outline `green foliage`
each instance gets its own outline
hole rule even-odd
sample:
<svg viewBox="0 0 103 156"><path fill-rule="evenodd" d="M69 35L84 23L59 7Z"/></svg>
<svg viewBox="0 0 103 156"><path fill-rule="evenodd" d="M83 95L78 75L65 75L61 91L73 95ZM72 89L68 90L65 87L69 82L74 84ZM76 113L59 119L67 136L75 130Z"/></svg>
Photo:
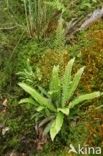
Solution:
<svg viewBox="0 0 103 156"><path fill-rule="evenodd" d="M68 63L65 70L64 75L62 79L60 79L59 74L59 66L54 66L52 73L52 79L51 77L49 92L45 95L40 94L40 93L28 85L24 83L19 83L19 86L28 93L31 97L31 98L22 99L20 102L21 103L25 103L34 104L35 109L45 118L50 117L49 124L50 125L47 125L45 132L48 131L46 132L50 131L50 135L52 140L54 140L55 137L59 132L62 128L64 116L65 117L69 115L70 115L71 109L72 109L77 105L87 100L90 100L101 96L102 95L99 91L88 94L81 95L74 99L73 98L74 93L78 86L79 82L84 70L84 67L80 68L74 76L74 79L71 73L73 64L75 59L73 59L68 62ZM72 101L71 99L72 96ZM64 79L64 83L63 81ZM34 103L33 101L34 99ZM45 113L44 111L45 109Z"/></svg>
<svg viewBox="0 0 103 156"><path fill-rule="evenodd" d="M57 112L56 119L54 120L50 129L50 135L52 140L54 140L55 137L61 129L61 128L63 124L63 120L64 116L63 113L59 112Z"/></svg>
<svg viewBox="0 0 103 156"><path fill-rule="evenodd" d="M74 59L70 60L72 61L69 61L66 67L63 79L63 85L62 83L63 87L63 91L62 96L63 96L62 101L62 106L64 106L66 101L68 100L68 94L71 81L71 76L72 68L74 61ZM68 84L68 85L67 86L67 84Z"/></svg>
<svg viewBox="0 0 103 156"><path fill-rule="evenodd" d="M47 4L55 9L56 9L62 12L63 14L66 10L66 9L63 3L64 2L62 2L59 0L54 0L51 2L52 1L46 2L44 3Z"/></svg>
<svg viewBox="0 0 103 156"><path fill-rule="evenodd" d="M47 5L52 7L52 8L57 10L61 12L60 15L60 17L59 17L57 26L56 31L54 36L54 40L53 44L56 50L57 49L63 49L65 45L65 36L64 25L64 21L63 16L66 11L66 9L64 5L64 3L59 0L53 0L51 3L51 1L49 2L45 2Z"/></svg>
<svg viewBox="0 0 103 156"><path fill-rule="evenodd" d="M92 5L98 2L98 0L90 0L92 1L88 0L82 0L81 5L81 9L93 8L92 7Z"/></svg>
<svg viewBox="0 0 103 156"><path fill-rule="evenodd" d="M31 38L34 37L37 39L42 39L40 38L44 35L45 31L47 28L50 16L50 12L48 7L46 5L43 0L22 0L24 5L25 15L26 25L26 29L28 33L28 34Z"/></svg>
<svg viewBox="0 0 103 156"><path fill-rule="evenodd" d="M61 84L59 76L59 66L54 66L52 73L52 76L49 89L49 93L54 101L59 101L60 97L61 88Z"/></svg>
<svg viewBox="0 0 103 156"><path fill-rule="evenodd" d="M46 35L47 34L45 34L48 29L49 29L48 26L50 25L48 25L51 21L53 14L54 10L56 13L56 11L60 11L62 16L65 13L66 9L62 1L56 0L51 2L50 0L50 2L41 0L37 1L39 0L22 0L24 5L25 15L26 27L26 31L27 29L28 34L31 38L34 37L37 39L41 39L42 37ZM59 45L61 44L62 47L62 41L64 42L64 36L63 21L61 17L58 22L58 27L56 33L56 37L55 41L56 39L58 42L57 43L55 46L58 46L58 43L59 42ZM58 40L61 40L61 42L60 42Z"/></svg>
<svg viewBox="0 0 103 156"><path fill-rule="evenodd" d="M73 59L69 62L63 77L60 80L59 73L60 75L59 67L55 66L53 69L52 78L50 82L50 87L48 93L42 87L38 86L39 91L34 94L43 100L39 101L31 96L23 99L19 103L26 103L26 107L18 105L14 99L18 99L21 93L15 85L17 80L16 74L19 70L20 81L22 81L34 87L35 79L40 80L42 76L40 69L36 67L36 63L34 63L38 61L38 52L45 52L45 46L57 49L65 48L64 27L65 19L68 23L71 19L77 19L81 16L85 16L88 12L92 11L103 3L101 0L74 0L69 2L68 0L63 1L59 0L6 0L4 1L0 1L0 19L1 23L0 28L0 91L0 99L1 105L5 97L8 99L7 108L4 112L0 111L0 126L3 123L11 129L5 136L0 136L0 142L3 142L0 146L1 155L6 155L3 151L7 152L13 150L19 150L26 151L23 148L27 149L27 151L30 151L29 144L31 147L31 142L34 142L34 120L41 122L42 119L46 119L50 118L49 122L43 126L44 130L44 135L51 131L51 138L54 139L55 137L64 126L63 125L64 120L68 114L68 116L72 114L71 109L78 105L80 103L84 103L85 100L90 100L96 97L100 96L100 92L96 92L89 94L81 95L76 98L73 94L75 89L78 84L77 81L73 81L73 76L71 75L73 63ZM89 66L92 66L87 68L91 70L95 63L96 69L99 68L98 73L94 75L95 79L93 81L93 90L102 89L102 67L100 62L103 62L98 58L98 63L96 63L94 55L90 58L93 60L87 63L83 62L83 64L87 64L90 62L95 62ZM81 55L81 48L87 48L89 40L85 35L81 37L81 41L79 40L77 45L72 46L71 49L69 47L69 55L71 50L71 56L75 56L80 58L79 63L80 65ZM87 138L85 131L81 133L85 128L85 123L82 127L82 124L80 120L79 126L74 127L74 128L69 135L69 139L71 136L71 141L75 139L76 143L84 139L84 134ZM49 36L47 31L49 21L50 23L50 29L56 22L55 35L51 32L54 36L53 41L53 46L51 43L51 37L48 43L47 40L46 35ZM54 20L52 23L52 15L59 11L61 12L59 20ZM20 142L22 137L26 136L26 140L29 145L25 145L26 143L21 144ZM54 153L48 154L48 150L44 155L60 155L59 151L56 153L53 149ZM24 31L26 31L29 37L34 39L32 40L28 39L25 35ZM43 35L43 40L37 43L35 39L40 39L42 38ZM54 57L58 59L60 57L58 53L57 57L53 54ZM85 122L90 122L90 113L88 116L89 120ZM19 40L20 37L23 32L23 38ZM100 106L96 108L100 110L103 106ZM86 53L86 59L90 53ZM10 100L13 93L12 103ZM70 93L70 100L68 97L68 93ZM46 70L46 77L49 72ZM99 101L98 104L102 104L102 98L100 103ZM66 138L65 131L63 137ZM97 49L96 56L99 54ZM52 60L51 53L49 57ZM30 62L26 62L29 58ZM58 148L58 143L55 148ZM46 44L42 45L44 41ZM45 99L46 97L46 102L44 105ZM55 106L56 111L53 110ZM31 140L28 139L27 134ZM43 156L44 153L39 154ZM81 118L85 118L85 114L84 117L82 116ZM20 41L18 45L18 40ZM103 24L100 25L103 27ZM97 38L97 35L94 36ZM94 46L94 43L91 44ZM64 58L64 55L61 57ZM75 82L75 85L72 84ZM74 110L77 112L77 109ZM45 64L47 65L47 61ZM88 79L90 80L88 75ZM43 95L43 99L41 98ZM78 140L76 140L77 136ZM53 105L54 107L50 106ZM60 62L61 67L61 61Z"/></svg>
<svg viewBox="0 0 103 156"><path fill-rule="evenodd" d="M23 88L25 91L31 95L31 97L35 99L37 103L38 104L44 107L45 108L47 108L52 111L56 111L55 110L54 106L50 103L49 104L49 100L46 98L42 96L40 95L42 94L40 94L34 89L30 87L24 83L19 83L19 86Z"/></svg>
<svg viewBox="0 0 103 156"><path fill-rule="evenodd" d="M88 93L90 94L81 95L75 99L70 103L69 107L72 108L82 102L89 99L90 100L100 96L102 96L102 92L101 94L98 90L98 92Z"/></svg>
<svg viewBox="0 0 103 156"><path fill-rule="evenodd" d="M63 28L64 21L61 15L58 21L58 25L55 33L54 42L54 47L57 49L63 49L65 46L65 35L64 26Z"/></svg>
<svg viewBox="0 0 103 156"><path fill-rule="evenodd" d="M27 66L29 66L30 62L29 64L30 60L29 62L27 61L31 59L31 57L33 57L37 52L38 54L38 49L41 49L38 47L38 43L37 42L32 40L28 41L23 40L25 41L24 42L22 41L17 49L17 59L16 72L19 73L17 72L21 72L26 68L28 71L28 68L31 68Z"/></svg>
<svg viewBox="0 0 103 156"><path fill-rule="evenodd" d="M27 60L27 64L26 69L24 69L16 74L19 75L19 79L24 82L28 83L33 84L33 83L35 79L35 75L31 66L30 67L30 62L31 61Z"/></svg>

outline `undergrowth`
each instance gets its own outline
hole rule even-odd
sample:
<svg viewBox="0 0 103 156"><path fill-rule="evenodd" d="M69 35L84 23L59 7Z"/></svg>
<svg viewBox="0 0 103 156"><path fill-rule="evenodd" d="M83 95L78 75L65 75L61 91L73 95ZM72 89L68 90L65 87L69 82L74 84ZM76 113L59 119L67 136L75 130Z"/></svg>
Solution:
<svg viewBox="0 0 103 156"><path fill-rule="evenodd" d="M45 3L44 8L40 13L41 8L38 11L32 12L32 17L36 17L36 21L31 21L32 28L30 24L30 33L28 33L27 24L25 13L24 0L5 0L0 2L0 19L1 23L0 28L0 135L0 142L3 142L0 145L0 155L10 154L13 150L19 153L25 153L29 155L44 156L48 155L55 156L68 156L68 147L72 141L75 146L79 143L84 144L88 144L92 146L102 146L103 130L102 122L103 116L102 107L100 108L103 102L103 98L98 99L88 103L84 106L77 109L76 112L72 112L74 117L66 120L67 126L65 126L63 130L53 143L50 140L44 147L43 151L38 153L35 149L37 143L35 143L36 138L35 129L34 119L35 119L34 113L35 109L31 106L22 106L17 103L22 98L27 95L23 93L17 85L17 83L20 79L17 73L19 72L23 72L25 68L28 69L27 61L29 60L30 65L32 68L34 75L32 81L33 87L43 86L46 90L48 87L48 83L51 77L51 73L54 65L58 65L59 63L61 76L63 75L63 72L68 62L72 57L76 57L75 69L73 69L73 74L79 68L83 65L87 66L86 70L84 74L78 89L75 95L79 95L79 93L90 92L99 90L103 92L103 45L102 39L103 33L103 22L99 21L95 23L86 31L77 34L74 40L72 40L68 46L64 39L64 31L66 22L68 22L73 18L78 18L85 17L87 13L92 11L102 5L102 0L92 0L94 1L84 0L80 1L76 0L71 1L68 4L68 0L62 1L61 2L66 9L61 16L61 8L59 11L58 6L54 7L46 4ZM29 18L30 14L29 10L27 10L27 18L32 20L32 18ZM34 6L34 0L27 1L32 3L33 8ZM44 12L48 14L45 15L45 22L44 19ZM36 25L36 31L35 28L35 22L37 22ZM4 131L5 135L1 135ZM45 7L45 6L47 5L47 11ZM29 6L25 6L29 9ZM41 7L41 3L39 6ZM38 13L38 17L36 16Z"/></svg>

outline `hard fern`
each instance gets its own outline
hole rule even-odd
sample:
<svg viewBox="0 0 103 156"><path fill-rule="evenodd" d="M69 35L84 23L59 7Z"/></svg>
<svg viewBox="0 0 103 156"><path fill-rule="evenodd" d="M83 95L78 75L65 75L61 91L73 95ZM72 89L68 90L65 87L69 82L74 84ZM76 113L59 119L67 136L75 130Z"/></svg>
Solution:
<svg viewBox="0 0 103 156"><path fill-rule="evenodd" d="M81 95L77 97L74 99L73 95L78 86L79 82L84 70L84 67L80 68L74 76L73 78L71 73L73 65L75 59L73 59L69 61L66 67L63 79L60 79L59 74L59 66L54 66L52 73L52 77L50 83L49 92L49 96L46 97L46 95L40 93L28 85L24 83L19 83L19 86L25 90L31 97L21 100L20 103L28 103L34 105L35 109L38 113L39 110L40 119L42 115L43 118L44 116L44 121L47 116L51 118L43 131L50 132L51 139L53 140L62 128L64 120L64 117L70 115L71 109L72 109L76 106L85 101L94 99L95 98L100 97L103 93L100 93L99 91L87 94ZM69 100L68 104L66 104L66 100ZM72 97L72 101L71 99ZM33 101L34 99L34 103Z"/></svg>
<svg viewBox="0 0 103 156"><path fill-rule="evenodd" d="M61 15L58 21L58 25L56 30L54 42L54 47L57 49L63 49L65 45L65 37L63 25L64 21L62 17L62 15Z"/></svg>
<svg viewBox="0 0 103 156"><path fill-rule="evenodd" d="M63 107L68 99L69 92L70 86L72 82L72 75L71 75L73 64L75 59L71 59L68 63L65 69L64 75L63 78L62 82L63 80L62 85L62 107Z"/></svg>
<svg viewBox="0 0 103 156"><path fill-rule="evenodd" d="M59 66L54 66L52 73L52 75L49 88L49 93L51 96L53 100L54 101L58 101L59 103L61 91L61 83L59 75Z"/></svg>

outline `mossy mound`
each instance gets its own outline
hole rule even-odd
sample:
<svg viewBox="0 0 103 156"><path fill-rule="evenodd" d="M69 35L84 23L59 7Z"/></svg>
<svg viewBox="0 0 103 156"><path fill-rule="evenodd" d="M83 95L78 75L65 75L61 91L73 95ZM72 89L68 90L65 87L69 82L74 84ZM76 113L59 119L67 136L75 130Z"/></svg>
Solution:
<svg viewBox="0 0 103 156"><path fill-rule="evenodd" d="M90 109L85 113L87 114L86 117L86 121L85 126L88 130L88 135L86 139L86 142L85 143L92 146L96 146L103 147L103 139L102 141L103 135L103 122L102 124L103 118L103 110L93 108L94 107L90 107Z"/></svg>
<svg viewBox="0 0 103 156"><path fill-rule="evenodd" d="M42 74L42 78L41 81L43 86L47 86L49 81L50 81L52 70L54 65L59 65L60 69L60 75L62 75L64 71L65 67L67 64L69 60L69 55L67 51L65 50L61 51L57 51L50 49L48 49L48 50L44 52L44 53L39 60L38 65L37 65L40 70L41 74Z"/></svg>
<svg viewBox="0 0 103 156"><path fill-rule="evenodd" d="M85 37L90 43L90 45L85 47L85 45L81 50L81 51L83 63L84 64L86 65L86 69L82 80L83 85L87 91L96 90L98 90L103 91L103 21L100 21L91 26L87 32L85 33Z"/></svg>

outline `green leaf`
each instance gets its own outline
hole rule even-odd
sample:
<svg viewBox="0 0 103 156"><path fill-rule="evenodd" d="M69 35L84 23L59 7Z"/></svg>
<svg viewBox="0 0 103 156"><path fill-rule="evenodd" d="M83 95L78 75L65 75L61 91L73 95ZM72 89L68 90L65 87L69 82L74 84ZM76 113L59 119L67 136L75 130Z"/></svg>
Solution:
<svg viewBox="0 0 103 156"><path fill-rule="evenodd" d="M41 112L44 108L43 106L38 106L36 110L37 112Z"/></svg>
<svg viewBox="0 0 103 156"><path fill-rule="evenodd" d="M52 125L53 121L50 121L46 126L43 132L44 135L47 135L49 132Z"/></svg>
<svg viewBox="0 0 103 156"><path fill-rule="evenodd" d="M63 120L64 116L63 113L59 112L58 112L55 120L54 120L50 129L50 136L52 140L53 141L55 137L59 132L60 131L63 124Z"/></svg>
<svg viewBox="0 0 103 156"><path fill-rule="evenodd" d="M52 111L56 111L54 106L52 105L54 104L49 103L48 99L40 95L42 94L39 93L34 89L28 85L24 83L19 83L18 85L23 89L29 94L33 97L31 98L34 98L40 105L44 106Z"/></svg>
<svg viewBox="0 0 103 156"><path fill-rule="evenodd" d="M101 96L103 96L103 92L101 92Z"/></svg>
<svg viewBox="0 0 103 156"><path fill-rule="evenodd" d="M71 76L72 78L71 74L73 65L75 58L74 58L70 60L67 65L65 71L63 79L63 87L62 100L62 106L64 106L66 101L68 100L69 92L70 85L71 81Z"/></svg>
<svg viewBox="0 0 103 156"><path fill-rule="evenodd" d="M83 67L79 69L75 75L73 80L69 89L68 96L68 100L70 100L70 99L74 93L74 92L77 88L78 85L81 78L81 76L83 73L85 67Z"/></svg>
<svg viewBox="0 0 103 156"><path fill-rule="evenodd" d="M89 93L90 94L81 95L72 101L70 102L69 107L70 108L72 108L77 105L86 100L90 100L101 96L101 94L98 90L97 92Z"/></svg>
<svg viewBox="0 0 103 156"><path fill-rule="evenodd" d="M37 105L37 103L31 98L23 98L25 99L21 99L19 102L19 104L25 103L34 104L32 105Z"/></svg>
<svg viewBox="0 0 103 156"><path fill-rule="evenodd" d="M66 115L69 115L70 110L69 107L66 107L62 108L58 108L57 110L61 112Z"/></svg>
<svg viewBox="0 0 103 156"><path fill-rule="evenodd" d="M60 98L61 84L59 76L59 66L54 66L53 68L51 82L50 80L50 85L49 89L50 87L49 91L50 89L49 94L51 94L51 97L55 100L56 100Z"/></svg>
<svg viewBox="0 0 103 156"><path fill-rule="evenodd" d="M40 86L38 86L38 88L42 95L44 95L49 98L50 98L50 97L46 90Z"/></svg>
<svg viewBox="0 0 103 156"><path fill-rule="evenodd" d="M92 0L92 2L97 3L97 0Z"/></svg>
<svg viewBox="0 0 103 156"><path fill-rule="evenodd" d="M52 2L47 2L45 1L44 3L54 8L62 11L63 12L66 10L64 5L63 4L63 3L58 0L56 0Z"/></svg>
<svg viewBox="0 0 103 156"><path fill-rule="evenodd" d="M96 109L101 109L103 106L103 105L101 105L95 108Z"/></svg>

